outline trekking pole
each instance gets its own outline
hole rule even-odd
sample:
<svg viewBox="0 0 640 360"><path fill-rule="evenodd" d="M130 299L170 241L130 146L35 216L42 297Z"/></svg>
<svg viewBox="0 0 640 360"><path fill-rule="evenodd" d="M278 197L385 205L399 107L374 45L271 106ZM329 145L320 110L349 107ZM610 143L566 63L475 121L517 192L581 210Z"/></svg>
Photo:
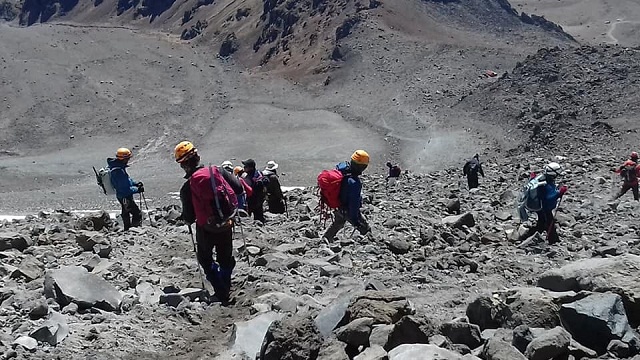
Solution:
<svg viewBox="0 0 640 360"><path fill-rule="evenodd" d="M191 225L192 224L187 224L189 232L192 242L194 250L194 252L196 256L196 261L198 268L198 272L200 275L201 281L201 285L203 290L206 290L205 286L204 277L201 269L197 259L198 257L197 253L197 249L195 240Z"/></svg>
<svg viewBox="0 0 640 360"><path fill-rule="evenodd" d="M559 201L558 204L554 210L552 220L551 218L550 224L547 230L546 241L549 242L549 237L551 232L555 225L557 212L560 207L562 202L563 196L561 196Z"/></svg>
<svg viewBox="0 0 640 360"><path fill-rule="evenodd" d="M150 221L150 225L153 227L155 227L154 223L153 222L152 217L150 213L144 193L140 193L141 198L144 202L145 207Z"/></svg>
<svg viewBox="0 0 640 360"><path fill-rule="evenodd" d="M239 226L242 239L243 239L243 243L245 254L246 259L249 266L250 267L252 266L251 265L249 257L249 253L247 247L246 238L243 229L240 213L240 211L247 214L248 217L248 213L243 210L239 210L237 216L236 215L236 220Z"/></svg>

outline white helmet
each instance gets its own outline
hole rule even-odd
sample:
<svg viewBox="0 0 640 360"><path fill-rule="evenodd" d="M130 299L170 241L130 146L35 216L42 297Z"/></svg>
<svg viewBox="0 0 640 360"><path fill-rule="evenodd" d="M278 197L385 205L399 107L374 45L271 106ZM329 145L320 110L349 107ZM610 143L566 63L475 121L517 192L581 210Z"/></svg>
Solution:
<svg viewBox="0 0 640 360"><path fill-rule="evenodd" d="M222 168L229 171L233 171L233 165L231 161L227 160L221 164L221 166Z"/></svg>
<svg viewBox="0 0 640 360"><path fill-rule="evenodd" d="M554 178L563 174L563 169L561 165L555 162L550 162L552 163L547 164L544 169L545 174Z"/></svg>

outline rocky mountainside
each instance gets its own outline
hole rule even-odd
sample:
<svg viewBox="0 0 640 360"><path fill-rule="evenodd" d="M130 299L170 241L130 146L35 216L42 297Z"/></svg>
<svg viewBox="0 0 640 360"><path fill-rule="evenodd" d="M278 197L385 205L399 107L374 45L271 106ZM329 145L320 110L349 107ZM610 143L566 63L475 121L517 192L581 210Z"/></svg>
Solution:
<svg viewBox="0 0 640 360"><path fill-rule="evenodd" d="M347 227L333 244L320 239L324 226L318 216L313 188L288 192L289 215L270 215L264 227L245 221L234 240L238 263L233 280L235 304L227 308L204 302L192 244L185 226L175 220L180 210L170 205L153 210L143 227L124 232L104 213L81 217L58 209L0 225L0 321L3 325L0 336L5 358L76 358L81 354L103 359L141 358L182 358L197 353L199 357L263 359L410 359L418 353L446 359L504 359L593 358L607 353L607 358L629 358L640 351L636 329L640 322L636 283L640 266L638 235L640 229L634 220L639 205L628 198L614 202L608 200L612 176L606 169L619 162L619 156L588 156L576 153L556 158L567 170L562 180L570 189L556 216L562 243L550 246L538 235L522 238L529 223L521 224L514 217L514 201L523 178L544 165L546 159L488 159L480 188L468 192L460 181L457 167L423 175L405 173L397 187L386 190L383 177L365 175L365 213L374 230L364 238Z"/></svg>

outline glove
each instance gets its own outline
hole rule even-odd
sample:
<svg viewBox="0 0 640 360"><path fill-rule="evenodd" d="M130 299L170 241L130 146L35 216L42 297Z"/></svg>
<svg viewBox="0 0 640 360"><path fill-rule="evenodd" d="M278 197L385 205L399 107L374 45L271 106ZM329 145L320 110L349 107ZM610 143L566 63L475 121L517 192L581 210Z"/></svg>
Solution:
<svg viewBox="0 0 640 360"><path fill-rule="evenodd" d="M564 185L560 187L559 192L560 196L562 196L567 192L568 188L566 185Z"/></svg>
<svg viewBox="0 0 640 360"><path fill-rule="evenodd" d="M143 185L143 183L141 182L137 182L135 185L135 186L140 187L144 186Z"/></svg>
<svg viewBox="0 0 640 360"><path fill-rule="evenodd" d="M138 193L144 193L144 187L145 186L142 185L138 186Z"/></svg>

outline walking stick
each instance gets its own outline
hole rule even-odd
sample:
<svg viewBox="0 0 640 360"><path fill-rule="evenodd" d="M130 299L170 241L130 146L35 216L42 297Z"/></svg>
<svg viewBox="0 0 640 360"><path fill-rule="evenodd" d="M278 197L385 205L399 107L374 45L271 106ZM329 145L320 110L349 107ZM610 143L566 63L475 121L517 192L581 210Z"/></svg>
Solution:
<svg viewBox="0 0 640 360"><path fill-rule="evenodd" d="M195 240L191 225L192 224L187 224L189 232L192 242L194 250L194 254L196 255L196 261L201 280L201 284L203 291L206 291L204 279L204 277L202 273L202 270L197 260L198 255L197 254L197 249Z"/></svg>
<svg viewBox="0 0 640 360"><path fill-rule="evenodd" d="M140 196L141 198L144 202L145 207L150 221L150 225L153 227L155 227L154 223L153 222L151 214L150 214L146 199L146 198L144 195L144 193L140 193Z"/></svg>
<svg viewBox="0 0 640 360"><path fill-rule="evenodd" d="M246 238L243 229L241 218L241 214L246 214L247 218L249 215L246 211L242 210L238 210L236 218L236 222L238 223L240 230L241 236L243 240L243 244L245 252L245 257L250 268L251 266L250 260L249 257L249 253L247 247Z"/></svg>

